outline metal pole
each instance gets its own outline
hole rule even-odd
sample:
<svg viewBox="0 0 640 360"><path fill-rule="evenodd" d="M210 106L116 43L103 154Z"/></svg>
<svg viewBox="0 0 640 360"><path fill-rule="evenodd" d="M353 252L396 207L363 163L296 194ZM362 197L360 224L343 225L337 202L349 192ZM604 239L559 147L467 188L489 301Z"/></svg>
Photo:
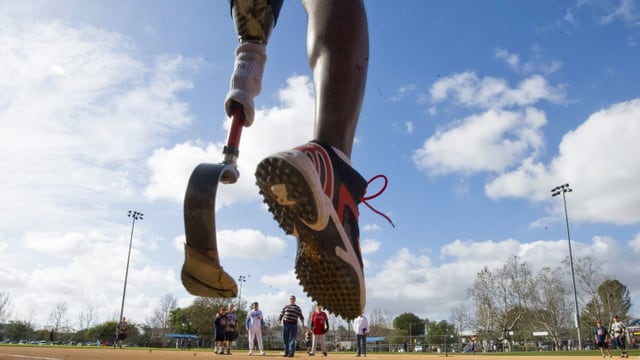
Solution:
<svg viewBox="0 0 640 360"><path fill-rule="evenodd" d="M448 357L447 341L447 336L445 335L444 341L445 353L445 357Z"/></svg>
<svg viewBox="0 0 640 360"><path fill-rule="evenodd" d="M576 319L578 342L578 349L582 350L581 336L580 321L580 317L578 304L577 291L575 277L574 265L572 253L572 248L571 244L570 231L568 219L568 215L566 201L565 191L562 192L564 206L566 226L567 231L569 252L571 270L573 290L574 294L574 299L576 315Z"/></svg>
<svg viewBox="0 0 640 360"><path fill-rule="evenodd" d="M410 352L410 350L412 342L412 322L410 322L409 325L409 344L407 348L407 352Z"/></svg>
<svg viewBox="0 0 640 360"><path fill-rule="evenodd" d="M566 201L566 197L565 193L574 191L570 187L568 183L558 186L551 190L552 192L552 196L556 196L562 194L563 198L564 210L567 234L568 243L569 251L569 256L571 271L574 298L576 317L576 322L578 342L578 350L582 350L581 335L580 322L580 318L576 284L573 258L569 224L567 206Z"/></svg>
<svg viewBox="0 0 640 360"><path fill-rule="evenodd" d="M120 315L117 321L119 322L122 320L125 300L126 292L126 288L127 284L130 259L132 244L133 234L136 220L143 220L143 214L139 212L130 210L129 209L128 216L132 218L132 226L131 230L129 247L125 273L122 300L120 312Z"/></svg>

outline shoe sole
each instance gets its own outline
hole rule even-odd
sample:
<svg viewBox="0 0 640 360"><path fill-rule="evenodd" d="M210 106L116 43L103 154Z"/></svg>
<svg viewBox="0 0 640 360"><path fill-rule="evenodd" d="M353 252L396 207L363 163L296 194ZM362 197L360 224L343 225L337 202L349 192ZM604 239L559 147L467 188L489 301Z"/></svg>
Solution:
<svg viewBox="0 0 640 360"><path fill-rule="evenodd" d="M308 161L301 155L285 160L276 156L268 157L258 164L256 172L257 185L263 198L274 218L285 232L298 238L297 254L295 266L296 276L306 293L314 300L324 305L329 311L346 319L358 317L362 312L361 304L364 304L364 289L360 290L360 284L364 284L364 278L350 241L346 245L341 239L347 238L342 227L335 226L339 221L330 201L323 193L319 200L308 184L312 182L318 183L317 178L307 179L301 171L288 161L292 160L299 167L309 166L300 162ZM320 240L320 233L315 229L322 229L324 239L337 239L331 243ZM330 206L330 211L323 210Z"/></svg>
<svg viewBox="0 0 640 360"><path fill-rule="evenodd" d="M255 174L260 192L268 201L269 211L273 213L276 220L287 234L293 234L295 222L301 219L306 225L315 230L322 230L327 222L327 204L317 197L309 183L321 188L319 181L316 177L308 178L297 168L304 167L309 167L303 162L308 161L304 155L297 155L285 160L275 156L266 158L259 163Z"/></svg>

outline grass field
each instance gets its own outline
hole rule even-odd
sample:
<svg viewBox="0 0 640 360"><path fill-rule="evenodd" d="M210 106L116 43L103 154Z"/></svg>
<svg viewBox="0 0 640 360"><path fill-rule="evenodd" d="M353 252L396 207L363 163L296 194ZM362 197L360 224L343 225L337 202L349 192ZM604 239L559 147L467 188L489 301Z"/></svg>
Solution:
<svg viewBox="0 0 640 360"><path fill-rule="evenodd" d="M266 356L248 356L246 350L236 350L231 356L225 355L216 355L212 351L198 350L183 351L171 349L154 349L136 348L114 349L110 347L81 347L17 346L0 346L0 360L136 360L203 359L218 359L227 358L247 360L258 358L282 358L281 352L268 352ZM367 359L389 359L400 360L407 359L416 360L422 359L453 358L471 360L475 359L488 360L504 360L510 358L525 357L529 360L564 360L578 357L583 358L601 359L598 351L585 351L583 352L529 352L507 353L448 354L438 353L367 353ZM354 352L331 352L327 357L335 360L354 359ZM640 359L638 350L629 352L629 359ZM303 351L296 353L295 358L312 358ZM619 351L614 351L614 358L619 358ZM323 358L317 354L314 358Z"/></svg>

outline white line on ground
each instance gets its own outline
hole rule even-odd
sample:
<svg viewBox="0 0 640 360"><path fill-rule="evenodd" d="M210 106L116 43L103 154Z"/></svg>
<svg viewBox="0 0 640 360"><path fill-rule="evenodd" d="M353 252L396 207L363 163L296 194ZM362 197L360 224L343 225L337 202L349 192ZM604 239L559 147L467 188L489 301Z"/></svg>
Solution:
<svg viewBox="0 0 640 360"><path fill-rule="evenodd" d="M61 359L45 357L36 357L23 355L5 354L1 354L0 352L0 359L5 359L5 357L10 358L16 358L32 360L61 360Z"/></svg>

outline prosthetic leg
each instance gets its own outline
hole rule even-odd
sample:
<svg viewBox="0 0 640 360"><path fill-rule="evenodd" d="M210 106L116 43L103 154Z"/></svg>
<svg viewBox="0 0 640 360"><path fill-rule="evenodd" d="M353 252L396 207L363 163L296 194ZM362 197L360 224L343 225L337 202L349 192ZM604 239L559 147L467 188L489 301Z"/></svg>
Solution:
<svg viewBox="0 0 640 360"><path fill-rule="evenodd" d="M230 85L230 90L225 101L225 108L227 115L231 116L232 104L236 102L243 106L244 113L244 126L250 126L254 119L254 108L253 97L259 96L266 58L266 45L275 23L280 4L278 1L275 13L270 1L264 0L232 0L232 15L240 42L236 50L236 57Z"/></svg>
<svg viewBox="0 0 640 360"><path fill-rule="evenodd" d="M184 216L186 241L185 248L185 260L181 274L183 285L189 293L198 296L228 298L237 296L237 285L232 277L227 274L220 265L215 228L215 199L218 183L232 184L236 182L239 176L236 163L239 153L238 149L242 127L251 125L254 117L253 97L259 95L266 56L265 47L280 8L281 2L274 0L233 0L231 4L233 17L240 43L236 51L236 58L229 92L225 101L225 111L232 119L232 125L223 151L224 161L219 164L199 164L191 175L185 195L184 206ZM277 7L272 8L271 2Z"/></svg>

